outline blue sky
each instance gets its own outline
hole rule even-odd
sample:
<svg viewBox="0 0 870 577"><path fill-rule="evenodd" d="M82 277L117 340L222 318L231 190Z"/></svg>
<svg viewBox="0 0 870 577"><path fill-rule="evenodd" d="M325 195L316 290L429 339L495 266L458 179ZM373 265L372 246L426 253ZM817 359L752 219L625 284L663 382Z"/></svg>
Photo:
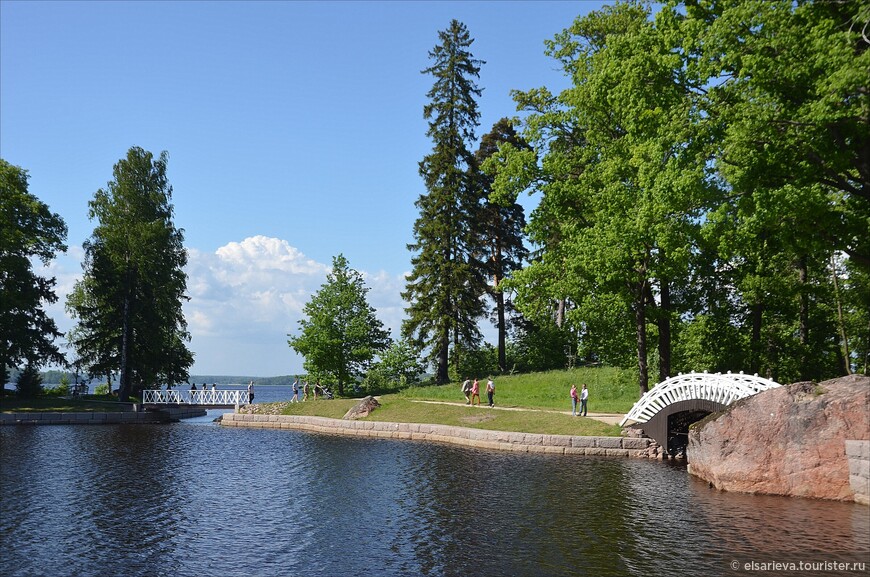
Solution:
<svg viewBox="0 0 870 577"><path fill-rule="evenodd" d="M597 2L35 2L0 0L0 157L29 171L29 190L64 218L69 228L68 250L43 273L57 276L60 303L48 308L62 330L72 328L61 303L81 272L81 246L96 225L87 218L87 201L112 178L112 167L134 144L156 153L168 151L176 226L183 229L190 256L186 315L192 335L195 374L274 375L302 372L302 360L286 345L286 334L297 330L302 308L324 281L334 255L344 253L353 268L363 273L379 318L398 336L404 304L400 297L411 256L407 249L417 211L413 203L424 191L417 163L432 149L422 111L433 79L419 72L429 65L428 54L453 17L465 23L475 40L470 51L482 61L479 138L501 117L517 115L510 91L546 86L555 91L567 86L556 61L544 55L544 41L569 26L575 18L601 6Z"/></svg>

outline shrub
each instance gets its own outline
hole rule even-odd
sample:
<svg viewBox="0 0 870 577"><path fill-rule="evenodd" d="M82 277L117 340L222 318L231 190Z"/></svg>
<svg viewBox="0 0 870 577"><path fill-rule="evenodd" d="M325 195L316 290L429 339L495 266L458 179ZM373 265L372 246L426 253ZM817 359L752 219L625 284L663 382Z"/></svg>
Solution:
<svg viewBox="0 0 870 577"><path fill-rule="evenodd" d="M45 395L50 396L61 397L70 395L69 383L62 383L54 387L46 389L44 393Z"/></svg>

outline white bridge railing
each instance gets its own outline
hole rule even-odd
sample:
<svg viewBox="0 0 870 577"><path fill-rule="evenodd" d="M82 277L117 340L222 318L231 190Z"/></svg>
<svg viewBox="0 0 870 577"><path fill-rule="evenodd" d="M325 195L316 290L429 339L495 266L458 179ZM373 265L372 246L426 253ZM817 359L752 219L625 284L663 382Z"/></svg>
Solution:
<svg viewBox="0 0 870 577"><path fill-rule="evenodd" d="M774 381L753 375L728 373L691 373L670 378L657 385L642 397L620 423L622 427L629 421L645 423L666 406L683 400L707 400L728 405L739 399L747 397L768 389L782 386Z"/></svg>
<svg viewBox="0 0 870 577"><path fill-rule="evenodd" d="M191 391L177 390L143 390L142 404L184 404L207 405L244 405L248 403L248 394L246 390L195 390Z"/></svg>

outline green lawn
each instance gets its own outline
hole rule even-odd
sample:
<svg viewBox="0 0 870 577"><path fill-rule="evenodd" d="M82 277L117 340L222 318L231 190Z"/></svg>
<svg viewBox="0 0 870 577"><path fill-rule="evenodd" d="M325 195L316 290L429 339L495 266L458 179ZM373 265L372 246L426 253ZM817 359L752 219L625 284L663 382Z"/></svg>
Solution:
<svg viewBox="0 0 870 577"><path fill-rule="evenodd" d="M592 412L625 414L639 398L639 389L633 372L607 367L603 368L586 368L494 377L496 392L495 401L498 406L549 409L571 411L571 402L569 392L571 384L576 384L579 390L584 383L588 385L589 393L588 410ZM397 393L404 398L456 402L465 402L461 389L461 382L441 386L413 387ZM485 391L486 375L479 378L482 401L486 400Z"/></svg>
<svg viewBox="0 0 870 577"><path fill-rule="evenodd" d="M424 402L408 398L400 394L392 394L379 397L382 406L373 412L366 420L389 422L420 423L440 424L482 429L548 434L595 436L619 436L622 428L589 418L577 418L559 411L534 409L524 410L507 410L491 409L485 405L478 407ZM350 399L310 400L303 403L276 403L274 408L283 415L299 415L341 418L358 401ZM270 413L273 409L268 404L258 406L258 412Z"/></svg>
<svg viewBox="0 0 870 577"><path fill-rule="evenodd" d="M338 398L333 400L319 399L316 401L309 399L308 401L295 403L284 402L280 403L272 403L272 405L285 405L282 407L278 406L279 414L290 415L316 416L340 419L347 413L347 411L357 403L357 399L346 399ZM268 409L258 407L260 412L269 412Z"/></svg>
<svg viewBox="0 0 870 577"><path fill-rule="evenodd" d="M472 407L457 403L465 403L458 383L441 386L414 387L395 394L381 395L380 400L382 406L367 419L379 421L441 424L495 430L549 434L616 436L620 435L620 427L592 419L576 418L567 413L571 407L569 391L571 384L587 384L590 391L588 410L592 412L624 414L631 409L639 394L630 372L612 368L584 368L571 370L496 377L496 407L525 409L523 411L491 409L485 405ZM283 414L319 416L341 418L356 401L348 399L320 400L275 407ZM481 381L481 392L485 386L485 376ZM481 401L486 402L485 392Z"/></svg>
<svg viewBox="0 0 870 577"><path fill-rule="evenodd" d="M611 425L589 418L579 418L558 412L538 410L523 410L519 411L492 409L485 405L480 406L450 405L418 402L396 395L388 395L381 398L382 407L373 412L367 420L394 422L425 423L441 424L481 429L548 434L594 436L620 436L621 428L615 425Z"/></svg>
<svg viewBox="0 0 870 577"><path fill-rule="evenodd" d="M86 395L77 399L49 396L21 399L15 396L0 396L0 412L113 412L121 410L118 406L117 399L109 395Z"/></svg>

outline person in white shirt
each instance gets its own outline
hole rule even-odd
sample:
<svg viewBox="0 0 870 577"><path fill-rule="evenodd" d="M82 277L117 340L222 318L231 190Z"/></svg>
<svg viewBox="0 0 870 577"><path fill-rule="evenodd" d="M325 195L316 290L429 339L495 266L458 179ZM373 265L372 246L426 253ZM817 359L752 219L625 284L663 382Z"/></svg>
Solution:
<svg viewBox="0 0 870 577"><path fill-rule="evenodd" d="M581 405L580 412L581 416L587 416L587 408L588 392L587 385L583 383L583 387L580 395L580 399Z"/></svg>

